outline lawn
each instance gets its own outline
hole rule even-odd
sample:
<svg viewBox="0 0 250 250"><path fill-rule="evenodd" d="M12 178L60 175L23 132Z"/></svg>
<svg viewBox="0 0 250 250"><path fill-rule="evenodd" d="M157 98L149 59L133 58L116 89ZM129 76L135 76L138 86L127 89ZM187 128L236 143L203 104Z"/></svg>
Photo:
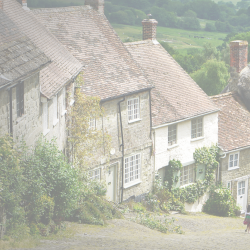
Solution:
<svg viewBox="0 0 250 250"><path fill-rule="evenodd" d="M234 4L238 4L236 3L242 1L240 0L212 0L217 3L220 1L225 2L232 2Z"/></svg>
<svg viewBox="0 0 250 250"><path fill-rule="evenodd" d="M202 48L203 44L208 42L217 47L223 43L223 39L226 37L226 33L211 32L201 31L192 31L177 29L162 27L157 27L157 41L163 41L168 42L171 46L181 52L185 52L191 48ZM123 42L130 40L131 41L137 41L142 40L142 27L138 26L133 26L117 24L111 24Z"/></svg>

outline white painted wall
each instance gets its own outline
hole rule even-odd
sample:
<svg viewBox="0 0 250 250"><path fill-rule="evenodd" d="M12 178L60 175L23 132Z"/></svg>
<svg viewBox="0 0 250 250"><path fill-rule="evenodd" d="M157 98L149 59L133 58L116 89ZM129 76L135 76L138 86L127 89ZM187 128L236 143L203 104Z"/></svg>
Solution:
<svg viewBox="0 0 250 250"><path fill-rule="evenodd" d="M193 155L195 149L205 146L209 147L218 143L218 113L213 113L203 117L203 135L202 139L195 140L191 140L191 120L181 122L177 124L177 146L168 147L168 126L160 128L154 130L155 160L155 170L157 170L168 165L169 161L173 159L180 160L183 165L188 165L194 162Z"/></svg>

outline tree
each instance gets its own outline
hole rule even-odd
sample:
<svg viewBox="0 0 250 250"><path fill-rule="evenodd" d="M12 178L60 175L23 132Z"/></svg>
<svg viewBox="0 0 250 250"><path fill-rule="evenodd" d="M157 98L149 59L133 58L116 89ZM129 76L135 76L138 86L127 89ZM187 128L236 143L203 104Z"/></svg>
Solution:
<svg viewBox="0 0 250 250"><path fill-rule="evenodd" d="M77 79L77 83L79 87L77 88L75 96L76 104L70 108L68 115L68 129L70 134L69 139L69 151L71 155L71 159L74 166L87 170L93 162L97 161L96 155L109 157L110 148L111 142L111 137L106 133L102 127L102 120L105 114L104 110L100 105L100 97L91 97L84 95L81 89L83 82L82 74L80 74Z"/></svg>
<svg viewBox="0 0 250 250"><path fill-rule="evenodd" d="M195 72L191 74L191 76L198 85L209 95L215 95L220 93L227 84L229 77L228 68L224 62L215 60L216 59L212 59L203 64L201 68Z"/></svg>

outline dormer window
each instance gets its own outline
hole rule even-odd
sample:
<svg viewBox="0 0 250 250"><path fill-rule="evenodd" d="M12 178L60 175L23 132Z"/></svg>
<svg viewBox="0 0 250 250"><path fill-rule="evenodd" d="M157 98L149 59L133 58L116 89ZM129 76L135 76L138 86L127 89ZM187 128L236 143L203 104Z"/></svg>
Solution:
<svg viewBox="0 0 250 250"><path fill-rule="evenodd" d="M16 88L16 97L17 113L17 117L22 117L24 114L24 82L22 82L18 84Z"/></svg>
<svg viewBox="0 0 250 250"><path fill-rule="evenodd" d="M136 121L140 119L140 115L139 102L139 98L136 98L128 100L128 121L131 122Z"/></svg>

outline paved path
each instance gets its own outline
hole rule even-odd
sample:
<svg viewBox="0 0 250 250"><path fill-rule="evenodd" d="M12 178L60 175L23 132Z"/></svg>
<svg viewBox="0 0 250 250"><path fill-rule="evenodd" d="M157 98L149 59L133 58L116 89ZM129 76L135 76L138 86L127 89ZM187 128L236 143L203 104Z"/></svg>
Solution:
<svg viewBox="0 0 250 250"><path fill-rule="evenodd" d="M185 232L185 235L173 234L165 234L151 230L145 227L126 220L112 220L107 227L91 226L86 225L70 224L68 230L74 233L72 237L53 240L44 240L41 246L31 250L107 250L128 250L134 249L138 250L145 249L151 250L166 249L178 249L182 250L189 249L200 249L204 250L211 249L224 249L229 250L233 249L242 250L250 250L250 235L244 232L245 227L242 222L243 218L224 218L206 215L205 214L183 215L172 215L178 220L177 222Z"/></svg>

